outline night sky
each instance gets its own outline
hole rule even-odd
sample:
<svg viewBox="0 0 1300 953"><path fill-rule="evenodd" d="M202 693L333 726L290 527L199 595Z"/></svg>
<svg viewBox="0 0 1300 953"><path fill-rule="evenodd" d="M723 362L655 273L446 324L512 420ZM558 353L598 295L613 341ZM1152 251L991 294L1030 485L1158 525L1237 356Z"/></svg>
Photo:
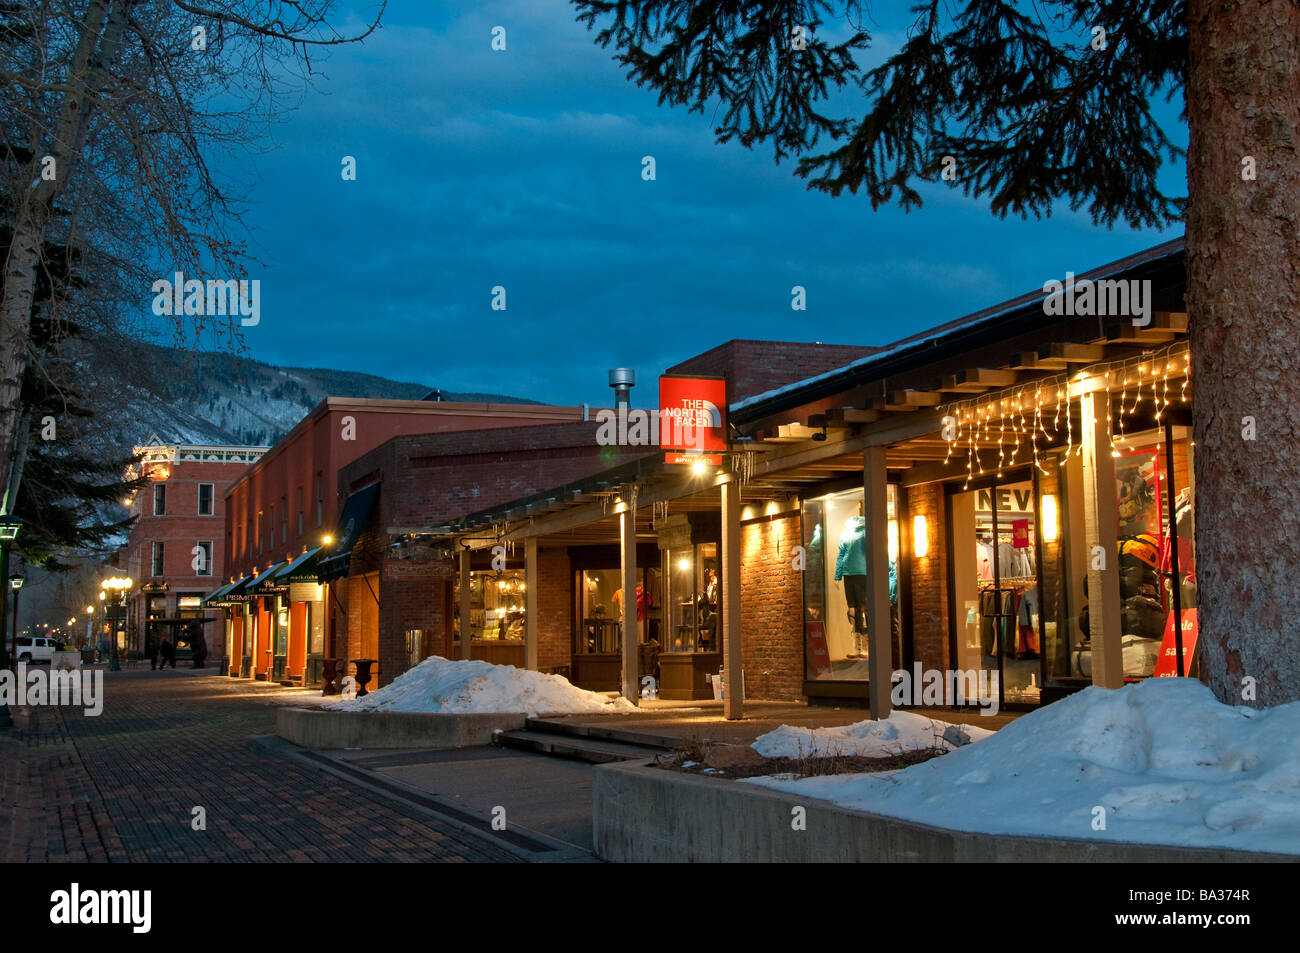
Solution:
<svg viewBox="0 0 1300 953"><path fill-rule="evenodd" d="M224 167L248 182L255 276L262 279L261 324L244 330L251 357L278 364L358 370L459 391L489 391L566 404L609 402L606 369L627 364L639 371L638 404L654 400L654 376L675 362L735 337L882 345L932 326L1174 237L1180 233L1098 228L1064 206L1042 221L1001 220L948 185L923 186L924 208L906 215L895 206L874 212L862 196L829 197L808 192L789 162L775 166L769 146L715 145L710 116L657 106L656 95L629 82L563 0L447 4L424 0L392 0L377 36L330 53L312 90L273 129L274 149ZM910 18L895 1L874 6L872 61L896 47ZM791 311L791 286L807 287L808 311ZM491 288L506 287L508 311L491 311ZM507 27L507 51L489 49L496 24ZM341 180L341 158L357 159L357 181ZM1166 176L1166 189L1185 193L1181 167ZM657 181L640 177L645 154L655 156Z"/></svg>

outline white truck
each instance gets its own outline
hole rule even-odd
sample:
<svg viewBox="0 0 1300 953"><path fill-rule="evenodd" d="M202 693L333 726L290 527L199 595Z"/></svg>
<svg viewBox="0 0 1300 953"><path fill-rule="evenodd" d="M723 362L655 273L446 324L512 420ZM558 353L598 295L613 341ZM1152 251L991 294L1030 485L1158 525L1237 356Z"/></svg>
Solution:
<svg viewBox="0 0 1300 953"><path fill-rule="evenodd" d="M54 639L43 637L19 636L17 640L16 653L18 662L37 663L52 663L55 652L59 650L59 643Z"/></svg>

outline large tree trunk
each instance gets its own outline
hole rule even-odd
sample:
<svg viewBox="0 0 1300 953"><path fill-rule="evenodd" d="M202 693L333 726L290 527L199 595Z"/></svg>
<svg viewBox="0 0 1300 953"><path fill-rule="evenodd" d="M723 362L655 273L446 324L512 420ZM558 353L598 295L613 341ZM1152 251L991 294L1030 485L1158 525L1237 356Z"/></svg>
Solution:
<svg viewBox="0 0 1300 953"><path fill-rule="evenodd" d="M128 7L126 0L115 0L111 18L108 0L91 0L80 23L81 31L66 77L67 90L61 105L58 126L50 137L40 131L30 137L36 153L28 169L27 181L36 183L16 199L12 244L3 271L3 293L0 297L0 468L0 487L9 487L15 493L21 474L16 453L19 440L21 382L29 362L28 345L39 260L52 207L74 173L95 103L96 72L106 66L106 58L115 56L127 21ZM53 180L42 177L42 149L55 160ZM13 500L6 495L0 501L6 513L11 511Z"/></svg>
<svg viewBox="0 0 1300 953"><path fill-rule="evenodd" d="M1300 586L1300 430L1295 411L1300 401L1300 134L1300 6L1294 0L1189 0L1190 61L1187 94L1189 124L1187 258L1195 424L1196 534L1201 673L1224 703L1271 706L1300 699L1300 616L1294 605ZM1243 181L1243 158L1253 157L1257 178ZM1256 439L1250 441L1245 417L1254 417Z"/></svg>

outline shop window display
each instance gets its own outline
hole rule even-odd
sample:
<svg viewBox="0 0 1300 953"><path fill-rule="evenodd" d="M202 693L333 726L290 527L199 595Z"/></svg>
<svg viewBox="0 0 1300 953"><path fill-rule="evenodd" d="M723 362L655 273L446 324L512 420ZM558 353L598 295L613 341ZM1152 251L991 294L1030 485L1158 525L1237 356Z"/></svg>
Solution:
<svg viewBox="0 0 1300 953"><path fill-rule="evenodd" d="M805 638L807 678L817 680L865 680L869 679L868 605L868 582L866 571L867 524L862 512L863 493L859 488L805 501L803 512ZM896 486L889 485L887 498L888 568L893 665L898 663L900 631L897 598L898 523Z"/></svg>
<svg viewBox="0 0 1300 953"><path fill-rule="evenodd" d="M718 543L701 543L692 546L673 548L665 551L669 587L668 598L671 614L665 652L710 652L719 650L721 633L720 622L721 589Z"/></svg>
<svg viewBox="0 0 1300 953"><path fill-rule="evenodd" d="M961 669L985 672L995 674L1003 702L1033 704L1041 701L1043 642L1056 642L1056 623L1044 609L1044 588L1040 585L1039 550L1043 527L1038 513L1039 500L1033 479L995 483L952 495L952 520L955 554L953 568L955 603L958 613L957 659Z"/></svg>
<svg viewBox="0 0 1300 953"><path fill-rule="evenodd" d="M1163 429L1124 437L1124 449L1116 452L1117 548L1120 588L1123 674L1127 679L1142 678L1157 674L1176 674L1176 654L1173 628L1176 611L1181 613L1187 674L1191 674L1196 627L1196 605L1193 479L1190 436L1187 428L1173 426L1167 436ZM1091 676L1091 644L1087 604L1079 613L1078 625L1082 638L1074 659L1080 675ZM1171 527L1170 506L1174 511Z"/></svg>
<svg viewBox="0 0 1300 953"><path fill-rule="evenodd" d="M472 572L470 576L471 598L470 636L472 640L523 640L525 619L525 587L523 570L507 570L496 572ZM460 581L457 577L453 587L454 629L458 639L460 634L459 601Z"/></svg>
<svg viewBox="0 0 1300 953"><path fill-rule="evenodd" d="M584 636L578 643L579 654L617 653L621 651L621 637L624 595L621 586L621 575L617 567L605 570L580 572L578 581L581 603L580 607ZM655 640L657 635L658 571L652 568L638 569L635 593L638 642L644 644Z"/></svg>

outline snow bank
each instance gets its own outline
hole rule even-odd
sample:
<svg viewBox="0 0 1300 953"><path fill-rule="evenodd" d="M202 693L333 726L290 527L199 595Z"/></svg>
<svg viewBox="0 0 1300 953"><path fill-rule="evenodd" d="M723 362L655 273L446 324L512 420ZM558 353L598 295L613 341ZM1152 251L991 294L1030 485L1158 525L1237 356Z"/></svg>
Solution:
<svg viewBox="0 0 1300 953"><path fill-rule="evenodd" d="M1017 719L983 742L899 771L790 780L773 778L748 779L764 786L826 799L851 808L960 830L1300 853L1300 702L1264 710L1222 705L1201 682L1179 678L1157 678L1116 691L1093 687Z"/></svg>
<svg viewBox="0 0 1300 953"><path fill-rule="evenodd" d="M424 660L386 686L357 699L326 706L330 709L351 711L380 710L397 712L460 713L526 712L530 717L540 714L603 713L638 711L627 699L613 699L575 687L565 678L477 660L449 660L434 656Z"/></svg>
<svg viewBox="0 0 1300 953"><path fill-rule="evenodd" d="M950 751L963 744L991 736L993 731L972 726L956 725L904 711L894 711L886 721L867 720L845 726L811 729L784 725L758 738L751 746L766 758L790 758L836 756L884 757L938 746Z"/></svg>

